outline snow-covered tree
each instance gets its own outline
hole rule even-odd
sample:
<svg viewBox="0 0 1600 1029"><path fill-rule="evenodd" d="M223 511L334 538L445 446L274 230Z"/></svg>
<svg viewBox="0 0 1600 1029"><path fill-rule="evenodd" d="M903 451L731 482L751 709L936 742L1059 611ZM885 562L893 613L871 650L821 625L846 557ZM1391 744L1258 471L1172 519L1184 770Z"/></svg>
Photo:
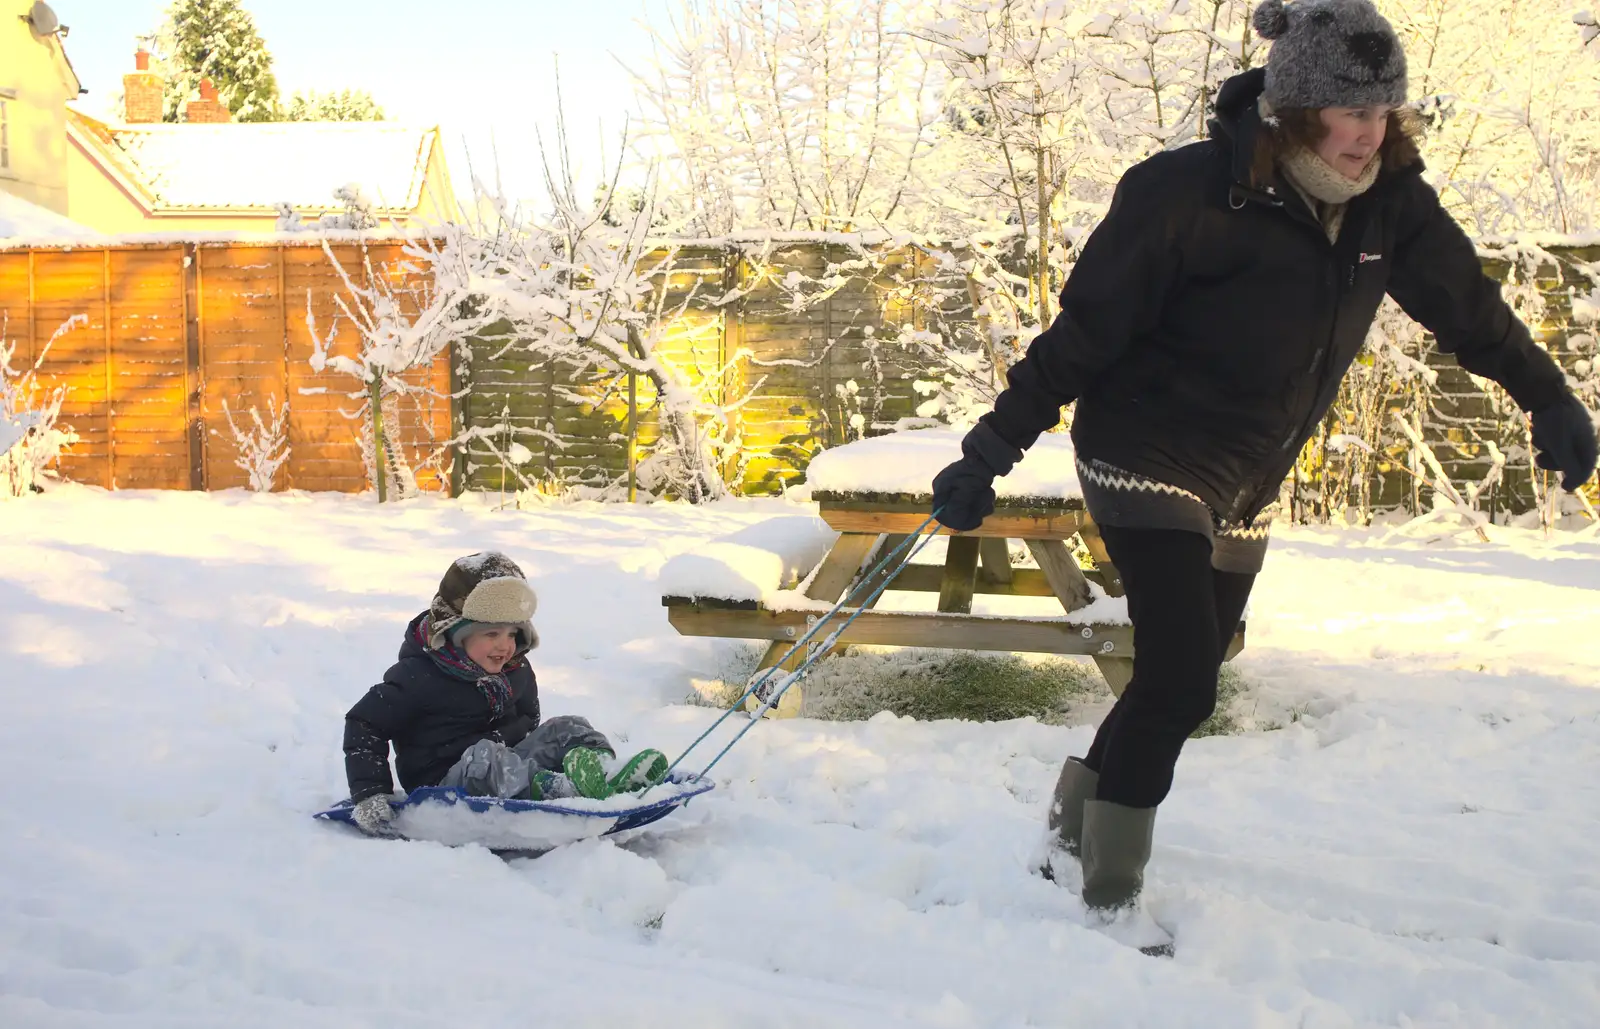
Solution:
<svg viewBox="0 0 1600 1029"><path fill-rule="evenodd" d="M0 313L0 497L21 497L37 490L44 474L78 438L71 428L57 422L67 391L67 386L43 387L38 380L38 373L53 344L65 334L88 323L85 314L74 314L59 326L41 349L31 365L18 369L10 364L16 353L16 342L7 340L7 320Z"/></svg>
<svg viewBox="0 0 1600 1029"><path fill-rule="evenodd" d="M272 71L272 57L241 0L176 0L166 11L166 20L152 38L156 70L165 76L164 121L181 122L186 102L198 95L199 82L208 77L217 88L219 99L238 122L274 121L278 119L279 89Z"/></svg>
<svg viewBox="0 0 1600 1029"><path fill-rule="evenodd" d="M471 335L492 336L535 366L558 366L557 392L564 401L595 409L620 392L629 393L629 461L640 415L653 408L660 432L636 466L638 484L649 490L699 503L725 494L724 461L736 467L738 444L730 416L742 401L725 396L730 367L685 368L673 351L691 308L713 308L727 298L702 294L699 274L678 266L681 244L655 236L661 183L649 174L638 191L623 195L617 186L623 162L619 161L606 188L586 193L575 184L558 92L556 135L552 145L542 148L549 210L536 216L475 181L478 217L470 223L446 225L428 260L438 294L459 298L478 323ZM510 450L509 426L474 434L498 451L506 468L526 463ZM553 433L525 427L516 430L558 450L567 442ZM682 230L669 225L665 238Z"/></svg>
<svg viewBox="0 0 1600 1029"><path fill-rule="evenodd" d="M1140 0L1101 2L1049 0L945 0L926 9L926 19L915 31L930 42L950 75L948 110L953 131L941 145L953 205L964 208L974 226L983 223L982 201L989 201L1008 223L1022 227L1029 234L1029 298L1037 324L1047 324L1073 242L1099 221L1121 172L1158 149L1202 137L1210 104L1222 79L1249 65L1254 53L1245 0L1199 0L1186 4Z"/></svg>
<svg viewBox="0 0 1600 1029"><path fill-rule="evenodd" d="M296 91L283 111L283 121L326 121L337 122L386 120L384 110L366 90L347 90L320 92L314 90L305 92Z"/></svg>
<svg viewBox="0 0 1600 1029"><path fill-rule="evenodd" d="M848 231L916 221L933 185L924 166L934 144L940 112L937 78L921 43L903 30L913 5L903 0L683 0L665 22L649 26L656 50L652 65L634 70L637 91L647 115L642 142L662 169L663 196L672 197L688 229L708 236L738 229Z"/></svg>
<svg viewBox="0 0 1600 1029"><path fill-rule="evenodd" d="M1600 97L1600 61L1573 60L1570 10L1557 3L1535 3L1530 0L1378 0L1400 35L1407 51L1411 95L1430 123L1424 149L1430 177L1450 211L1476 236L1506 235L1527 229L1571 233L1595 227L1600 199L1600 122L1595 98Z"/></svg>
<svg viewBox="0 0 1600 1029"><path fill-rule="evenodd" d="M225 419L236 447L235 465L247 474L249 490L256 492L270 492L274 487L278 470L290 459L288 436L289 409L287 399L277 405L270 399L268 403L268 418L264 419L258 407L249 408L248 420L236 420L225 398L222 403Z"/></svg>
<svg viewBox="0 0 1600 1029"><path fill-rule="evenodd" d="M436 252L427 241L407 244L405 261L384 265L375 262L368 246L360 246L360 266L351 271L324 240L323 249L340 278L345 292L335 295L336 313L332 324L320 331L307 292L307 323L315 346L310 363L315 372L331 371L354 378L360 386L346 395L362 405L352 416L360 420L360 435L380 504L386 501L391 487L402 497L416 492L416 483L390 426L395 422L400 398L428 392L428 387L406 381L406 374L429 367L444 349L481 329L483 322L464 306L465 295L452 288L452 281L428 273ZM337 353L341 325L350 325L358 336L355 355Z"/></svg>
<svg viewBox="0 0 1600 1029"><path fill-rule="evenodd" d="M469 298L478 317L504 326L501 335L536 365L557 364L568 382L639 379L645 385L661 428L659 439L638 467L639 482L647 488L694 502L713 499L726 492L718 461L730 448L728 406L719 395L725 369L716 368L692 381L667 353L667 343L696 294L672 300L667 292L681 248L670 243L659 247L650 237L655 184L651 182L644 205L637 213L582 201L563 172L554 171L548 182L552 211L537 219L496 197L482 197L479 207L493 212L484 223L468 228L449 228L436 273L447 287ZM567 388L566 399L592 405L598 398Z"/></svg>

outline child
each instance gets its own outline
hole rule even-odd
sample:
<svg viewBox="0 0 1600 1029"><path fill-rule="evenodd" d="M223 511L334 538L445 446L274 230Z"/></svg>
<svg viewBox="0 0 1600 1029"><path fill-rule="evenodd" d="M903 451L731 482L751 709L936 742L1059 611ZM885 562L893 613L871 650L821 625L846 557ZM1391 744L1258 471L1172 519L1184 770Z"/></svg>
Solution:
<svg viewBox="0 0 1600 1029"><path fill-rule="evenodd" d="M560 716L541 723L536 679L525 656L539 641L531 621L537 598L520 568L502 553L488 552L458 558L446 572L430 607L409 622L396 664L348 711L343 746L354 821L365 833L384 834L392 818L389 746L393 741L400 784L407 792L431 784L460 788L470 795L540 800L552 796L604 797L658 782L668 766L659 751L645 750L612 771L615 754L608 740L580 716Z"/></svg>

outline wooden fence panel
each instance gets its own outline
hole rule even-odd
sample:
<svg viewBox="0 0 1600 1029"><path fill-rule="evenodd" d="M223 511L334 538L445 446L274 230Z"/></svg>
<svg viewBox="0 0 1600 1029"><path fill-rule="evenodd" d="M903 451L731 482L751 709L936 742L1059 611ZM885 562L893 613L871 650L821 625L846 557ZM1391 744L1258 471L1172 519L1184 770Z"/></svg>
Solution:
<svg viewBox="0 0 1600 1029"><path fill-rule="evenodd" d="M248 486L248 473L237 465L237 447L228 422L229 414L240 427L250 424L250 411L257 408L266 419L286 397L284 305L277 272L278 246L198 247L197 251L200 331L201 414L204 427L204 478L208 489L238 488Z"/></svg>
<svg viewBox="0 0 1600 1029"><path fill-rule="evenodd" d="M278 488L357 491L370 488L360 443L361 421L350 418L366 400L357 381L330 370L317 374L310 366L312 343L306 317L308 292L321 330L329 330L343 285L321 246L300 244L178 244L0 251L0 311L6 339L17 344L11 367L19 373L45 351L39 378L41 387L68 386L60 421L80 437L60 462L65 477L110 488L231 488L247 484L226 412L244 427L254 407L265 416L288 399L290 460L279 473ZM424 389L397 404L391 426L424 489L448 489L441 444L452 436L449 361L444 357L405 377ZM370 266L409 289L421 286L396 243L369 247ZM358 246L334 251L358 283L364 281L366 263ZM354 355L359 343L350 325L340 324L333 352ZM83 319L50 343L53 332L76 315ZM415 299L402 294L402 306L415 310Z"/></svg>
<svg viewBox="0 0 1600 1029"><path fill-rule="evenodd" d="M15 373L22 373L32 364L32 331L30 321L32 306L31 272L33 261L32 251L0 251L0 343L13 347L10 365Z"/></svg>
<svg viewBox="0 0 1600 1029"><path fill-rule="evenodd" d="M325 342L332 336L329 354L353 358L359 351L359 336L340 314L336 298L345 295L345 288L326 252L319 246L287 248L283 253L284 298L287 346L287 375L292 411L288 436L294 456L289 484L297 489L355 492L370 488L362 451L358 413L364 401L361 382L327 368L317 373L311 364L318 336ZM362 275L358 254L353 247L332 248L339 265L359 281Z"/></svg>
<svg viewBox="0 0 1600 1029"><path fill-rule="evenodd" d="M68 387L59 418L76 432L79 440L61 460L61 471L67 478L114 489L112 436L110 430L109 384L112 366L109 356L107 267L108 253L104 250L87 250L45 251L34 254L33 351L36 361L42 352L39 381L45 388ZM51 341L52 334L75 317L83 320Z"/></svg>
<svg viewBox="0 0 1600 1029"><path fill-rule="evenodd" d="M733 314L738 318L740 346L748 353L745 390L756 389L740 413L745 445L745 489L759 493L774 493L800 478L812 455L828 443L827 409L831 384L826 363L832 335L829 320L832 298L803 310L796 309L791 293L781 285L790 270L814 280L824 274L829 256L823 247L791 245L760 256L738 255L737 287L744 291Z"/></svg>
<svg viewBox="0 0 1600 1029"><path fill-rule="evenodd" d="M309 313L336 353L353 357L360 341L337 302L356 303L321 244L160 244L0 250L0 316L19 372L45 351L39 384L69 386L61 420L81 437L61 463L67 477L106 487L223 488L245 484L222 404L244 423L251 408L289 401L290 461L280 473L279 488L356 491L371 488L362 445L363 384L340 371L315 372ZM902 326L980 345L959 263L918 248L897 250L871 279L855 276L826 298L799 305L783 281L793 271L813 280L861 255L849 246L776 243L762 252L686 245L659 269L667 311L685 306L659 352L713 403L743 402L731 417L744 449L728 471L742 470L742 491L769 494L797 481L817 450L892 427L922 403L912 385L927 369L894 339ZM479 433L460 461L465 486L492 490L553 481L564 484L617 482L628 460L627 376L534 362L513 340L472 339L406 378L420 388L386 410L386 420L425 489L448 489L446 442L459 427ZM1507 448L1521 442L1521 412L1495 412L1478 386L1448 358L1428 355L1441 377L1429 438L1452 477L1475 482L1486 468L1487 439ZM1574 323L1571 298L1595 288L1583 269L1600 265L1600 248L1563 249L1535 282L1544 307L1539 331L1556 357L1571 368L1580 356L1568 341L1590 325ZM403 308L415 311L427 287L395 242L333 246L333 257L358 286L375 276L394 285ZM659 409L653 386L642 376L635 383L637 444L647 448L660 437ZM1486 502L1503 510L1526 507L1527 473L1514 468ZM1410 483L1396 474L1380 479L1379 503L1397 502ZM508 461L513 441L531 455L519 468ZM57 328L76 315L82 320L49 344ZM1505 264L1490 261L1489 274L1505 278Z"/></svg>
<svg viewBox="0 0 1600 1029"><path fill-rule="evenodd" d="M724 312L711 302L726 290L727 255L717 248L683 247L670 256L663 250L646 256L646 266L656 269L655 279L661 291L660 310L677 313L655 346L661 362L707 405L719 406L729 400L723 373L726 362ZM599 411L589 410L589 416L601 418L599 429L606 434L606 445L592 467L598 474L613 476L626 472L628 458L627 435L628 429L627 376L619 376ZM639 452L656 445L663 431L660 401L655 384L646 376L635 376L634 389L638 423L635 445Z"/></svg>
<svg viewBox="0 0 1600 1029"><path fill-rule="evenodd" d="M553 430L554 369L548 365L533 366L511 339L491 332L466 344L461 355L464 396L461 400L461 417L466 426L488 434L469 443L463 471L467 489L516 491L524 481L532 483L549 477L551 464L546 434ZM512 444L517 442L534 456L521 467L511 462Z"/></svg>
<svg viewBox="0 0 1600 1029"><path fill-rule="evenodd" d="M311 325L325 341L332 337L328 354L353 358L360 350L360 335L339 305L340 298L353 312L359 304L322 247L282 247L286 374L291 403L290 436L292 455L290 483L295 489L359 491L370 487L361 441L367 420L357 416L366 402L361 381L329 368L317 373L310 364L316 347ZM395 434L425 489L447 488L439 445L451 437L448 355L443 355L429 368L407 373L404 381L427 388L427 393L402 398L393 406L397 419L385 429ZM369 276L393 275L403 286L419 287L412 277L393 271L406 262L399 244L374 244L365 249L351 244L330 247L333 257L358 288L366 288Z"/></svg>
<svg viewBox="0 0 1600 1029"><path fill-rule="evenodd" d="M106 251L110 286L111 433L114 454L112 479L118 488L187 489L190 477L190 455L187 421L188 372L186 358L183 249L179 247Z"/></svg>

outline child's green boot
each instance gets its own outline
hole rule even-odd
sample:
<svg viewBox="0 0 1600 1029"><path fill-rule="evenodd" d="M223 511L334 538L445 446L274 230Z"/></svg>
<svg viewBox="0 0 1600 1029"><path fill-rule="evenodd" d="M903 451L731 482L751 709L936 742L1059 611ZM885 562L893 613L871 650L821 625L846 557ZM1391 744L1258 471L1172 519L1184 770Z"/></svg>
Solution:
<svg viewBox="0 0 1600 1029"><path fill-rule="evenodd" d="M551 800L577 796L577 791L567 777L561 773L540 769L534 771L530 777L528 799L535 801Z"/></svg>
<svg viewBox="0 0 1600 1029"><path fill-rule="evenodd" d="M609 779L609 786L613 793L633 792L659 783L667 772L669 764L663 752L652 749L645 749L636 754L621 765L617 772Z"/></svg>
<svg viewBox="0 0 1600 1029"><path fill-rule="evenodd" d="M606 799L614 792L605 769L606 758L611 756L601 751L583 747L577 747L567 752L563 759L563 768L567 778L571 781L579 796L594 799Z"/></svg>

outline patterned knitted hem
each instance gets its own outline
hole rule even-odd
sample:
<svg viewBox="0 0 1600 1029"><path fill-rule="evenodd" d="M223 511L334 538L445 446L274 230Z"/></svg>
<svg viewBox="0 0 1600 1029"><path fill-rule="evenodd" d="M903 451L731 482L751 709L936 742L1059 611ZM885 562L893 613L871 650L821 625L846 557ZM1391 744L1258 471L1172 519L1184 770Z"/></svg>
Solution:
<svg viewBox="0 0 1600 1029"><path fill-rule="evenodd" d="M1165 529L1196 532L1212 540L1214 568L1223 571L1253 574L1261 569L1268 546L1274 508L1270 507L1251 522L1223 523L1203 500L1193 492L1099 460L1078 458L1076 465L1090 517L1100 524L1131 528Z"/></svg>

